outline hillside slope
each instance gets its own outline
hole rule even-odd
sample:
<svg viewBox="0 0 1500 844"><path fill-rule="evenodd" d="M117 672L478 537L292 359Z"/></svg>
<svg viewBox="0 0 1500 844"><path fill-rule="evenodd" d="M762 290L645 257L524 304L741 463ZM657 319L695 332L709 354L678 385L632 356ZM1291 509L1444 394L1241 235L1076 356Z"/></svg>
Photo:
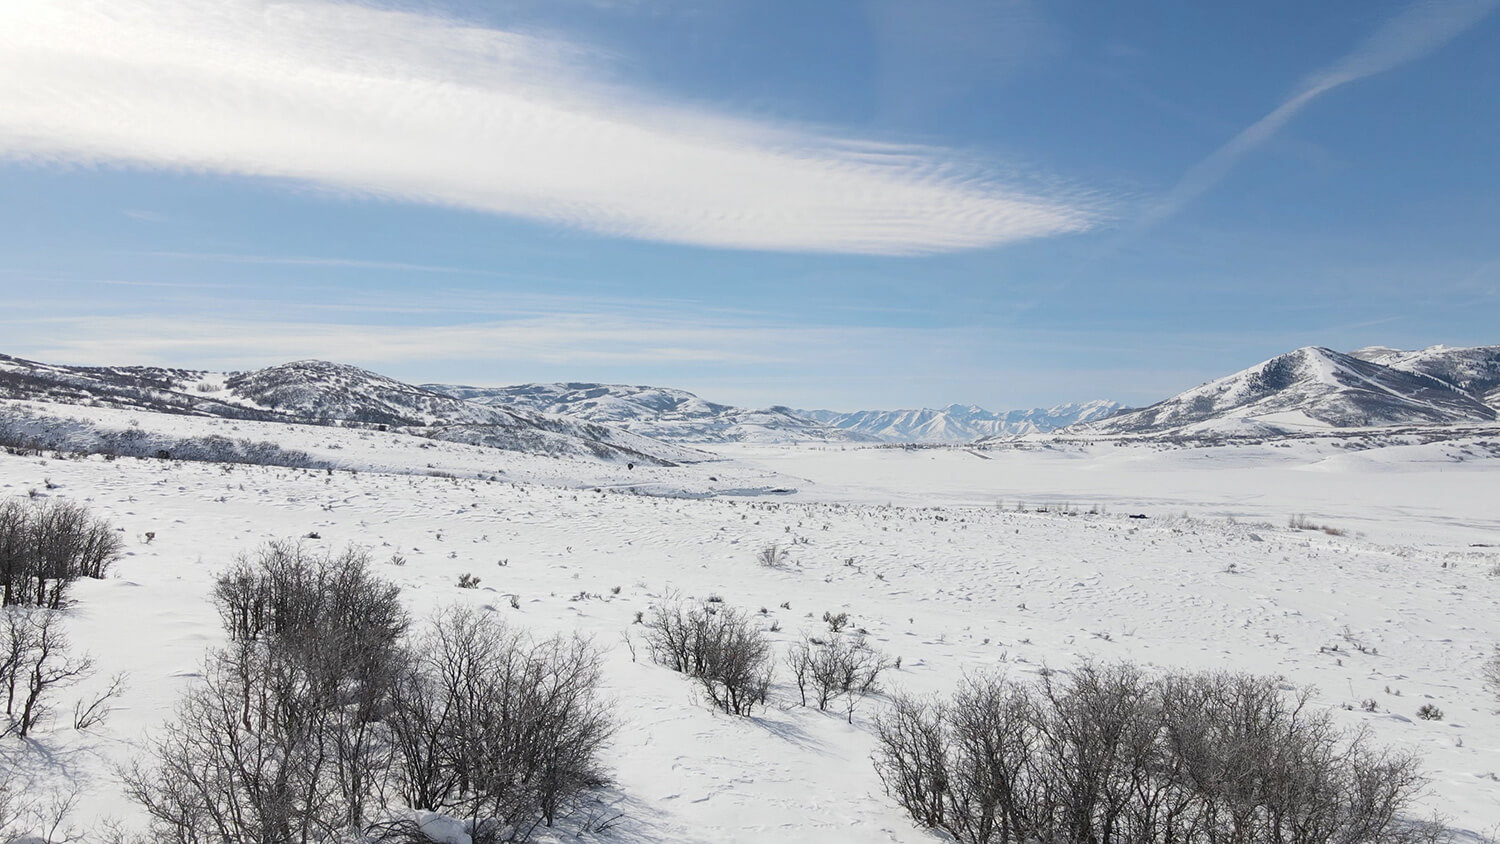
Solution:
<svg viewBox="0 0 1500 844"><path fill-rule="evenodd" d="M1500 411L1500 346L1452 347L1437 345L1422 350L1406 351L1380 347L1358 350L1353 356L1397 369L1437 378L1495 409Z"/></svg>
<svg viewBox="0 0 1500 844"><path fill-rule="evenodd" d="M1447 425L1495 421L1496 410L1445 381L1413 369L1397 368L1319 347L1306 347L1274 358L1221 379L1217 379L1150 406L1067 429L1069 433L1119 434L1156 434L1171 431L1190 433L1251 433L1270 435L1294 430L1405 425Z"/></svg>
<svg viewBox="0 0 1500 844"><path fill-rule="evenodd" d="M380 426L429 437L529 453L663 464L704 459L709 455L606 425L518 409L474 403L404 383L353 366L314 360L293 362L242 373L144 367L78 367L48 364L0 355L0 399L140 410L157 413L298 424Z"/></svg>

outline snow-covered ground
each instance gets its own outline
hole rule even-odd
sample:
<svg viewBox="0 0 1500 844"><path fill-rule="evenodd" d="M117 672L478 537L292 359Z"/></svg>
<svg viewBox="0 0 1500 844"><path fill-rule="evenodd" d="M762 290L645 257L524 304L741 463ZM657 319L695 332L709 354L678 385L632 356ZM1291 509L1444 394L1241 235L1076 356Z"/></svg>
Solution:
<svg viewBox="0 0 1500 844"><path fill-rule="evenodd" d="M1491 436L1357 449L1344 437L1212 446L1183 447L1152 443L1022 441L1010 446L983 448L879 448L719 446L714 450L741 465L785 475L802 500L896 503L909 506L1068 507L1085 512L1096 507L1114 514L1144 513L1155 518L1185 514L1200 518L1249 520L1284 525L1295 515L1385 543L1449 542L1461 546L1500 542L1500 438Z"/></svg>
<svg viewBox="0 0 1500 844"><path fill-rule="evenodd" d="M1457 443L1355 452L1321 443L1191 449L1098 445L991 450L714 446L725 459L681 467L631 469L599 461L533 458L379 432L138 415L143 425L208 426L227 436L267 439L338 462L334 471L94 457L78 460L0 455L0 496L43 494L80 500L124 530L128 551L107 580L79 582L69 624L76 646L94 653L102 672L129 671L129 687L107 727L85 734L70 729L66 712L87 687L65 692L49 729L28 745L7 738L3 752L42 787L75 781L84 791L74 820L86 827L107 816L140 823L110 772L164 717L221 633L207 594L215 572L268 539L302 536L311 547L365 546L419 617L451 602L476 602L536 632L583 630L609 651L604 669L621 727L607 755L618 782L608 797L625 817L597 840L688 842L759 841L810 842L933 841L885 797L871 764L873 700L853 720L798 707L783 676L769 708L747 719L710 711L683 677L630 654L634 614L665 595L718 596L757 615L780 646L820 627L823 611L848 612L877 646L903 661L887 685L916 692L949 690L965 672L995 668L1025 675L1087 655L1187 668L1244 669L1319 688L1316 699L1349 725L1367 724L1378 739L1420 751L1433 781L1424 803L1463 829L1486 834L1500 824L1500 718L1479 669L1500 638L1500 463L1484 446ZM790 547L794 564L778 571L756 565L755 552L773 541ZM1286 526L1297 512L1344 535ZM1444 710L1441 722L1414 718L1424 702ZM464 572L481 578L478 590L455 586ZM74 415L125 412L71 407Z"/></svg>

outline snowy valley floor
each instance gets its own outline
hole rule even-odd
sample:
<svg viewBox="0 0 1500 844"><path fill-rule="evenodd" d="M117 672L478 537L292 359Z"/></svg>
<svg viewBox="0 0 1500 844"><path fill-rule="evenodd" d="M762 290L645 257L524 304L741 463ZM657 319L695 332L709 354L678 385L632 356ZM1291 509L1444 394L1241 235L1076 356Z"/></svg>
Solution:
<svg viewBox="0 0 1500 844"><path fill-rule="evenodd" d="M879 648L903 660L887 686L917 692L949 690L966 671L1003 670L1024 676L1089 655L1169 667L1249 670L1308 686L1349 725L1367 724L1379 740L1418 750L1433 780L1423 805L1475 834L1500 827L1500 716L1480 669L1500 638L1500 460L1477 452L1460 461L1437 445L1356 453L1271 448L1156 451L1146 446L1004 451L725 447L724 461L635 474L580 461L491 457L481 470L508 465L526 483L395 473L401 442L391 434L381 460L345 458L359 473L129 459L0 456L0 494L75 498L124 529L128 551L107 580L79 582L69 624L75 646L96 656L102 672L128 671L129 687L107 727L85 734L70 729L67 713L88 685L64 693L50 728L31 743L7 739L2 752L41 788L74 782L84 790L74 822L86 828L107 817L141 822L110 773L164 717L221 633L208 593L215 572L270 539L297 537L316 548L364 545L419 618L450 602L477 602L538 633L580 629L608 649L605 670L621 728L607 755L617 781L607 798L623 818L595 841L932 842L883 793L871 764L873 699L853 719L799 707L783 676L769 708L748 719L711 712L685 678L631 655L635 614L668 594L722 599L780 624L779 647L820 628L824 611L847 612ZM463 471L470 453L447 444L413 450L408 471ZM371 439L364 433L308 428L303 433L336 449L314 456L349 456ZM793 563L780 571L757 566L755 552L773 541L790 547ZM1345 535L1287 527L1296 512ZM1441 721L1417 720L1415 710L1428 702L1446 713ZM481 578L477 590L455 586L464 572ZM629 489L675 492L695 497L650 497ZM1034 509L1067 501L1075 514Z"/></svg>

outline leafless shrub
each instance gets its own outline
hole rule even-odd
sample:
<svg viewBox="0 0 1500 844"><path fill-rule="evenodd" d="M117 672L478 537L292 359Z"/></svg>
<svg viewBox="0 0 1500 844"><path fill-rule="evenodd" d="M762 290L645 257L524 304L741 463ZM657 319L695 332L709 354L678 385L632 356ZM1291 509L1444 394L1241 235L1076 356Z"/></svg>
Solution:
<svg viewBox="0 0 1500 844"><path fill-rule="evenodd" d="M113 704L125 689L127 677L125 673L119 672L111 676L105 687L91 699L81 699L74 703L73 728L77 730L86 730L103 724L114 709Z"/></svg>
<svg viewBox="0 0 1500 844"><path fill-rule="evenodd" d="M229 569L217 576L212 595L227 634L233 641L245 643L274 638L281 645L301 648L311 639L336 650L334 660L389 657L409 623L396 586L374 575L367 552L353 547L339 553L316 553L293 541L275 541L266 544L252 556L241 555Z"/></svg>
<svg viewBox="0 0 1500 844"><path fill-rule="evenodd" d="M68 587L80 577L103 578L123 547L123 539L107 522L93 517L84 505L61 499L42 499L26 501L11 499L0 503L0 606L26 604L57 608L65 604Z"/></svg>
<svg viewBox="0 0 1500 844"><path fill-rule="evenodd" d="M210 841L319 841L350 832L350 807L341 803L330 746L336 713L309 704L315 682L301 666L264 642L244 642L211 654L199 680L178 703L175 718L168 722L150 748L151 764L138 764L124 773L127 791L150 814L152 834L157 841L191 844Z"/></svg>
<svg viewBox="0 0 1500 844"><path fill-rule="evenodd" d="M208 655L201 682L189 690L152 748L150 764L138 764L124 774L129 794L150 814L155 840L194 844L200 841L312 841L357 833L369 822L390 767L390 747L382 720L400 660L400 640L409 625L395 586L372 576L367 555L352 549L339 555L312 555L293 542L273 542L251 557L242 557L217 579L212 595L232 644Z"/></svg>
<svg viewBox="0 0 1500 844"><path fill-rule="evenodd" d="M823 711L841 702L850 722L857 705L871 694L878 692L879 676L893 664L861 635L849 637L835 635L827 641L818 643L806 636L789 648L786 661L798 689L802 705L807 707L810 699Z"/></svg>
<svg viewBox="0 0 1500 844"><path fill-rule="evenodd" d="M888 794L897 800L916 822L929 828L948 831L961 841L990 841L987 830L980 830L984 837L966 836L962 833L970 826L956 818L956 805L964 801L985 799L991 795L976 784L950 778L963 773L949 758L956 740L948 721L948 708L937 700L900 696L876 722L879 745L875 763ZM975 771L983 770L987 766L977 765Z"/></svg>
<svg viewBox="0 0 1500 844"><path fill-rule="evenodd" d="M1485 684L1495 696L1500 697L1500 645L1497 645L1491 653L1490 657L1486 660L1482 668L1482 674Z"/></svg>
<svg viewBox="0 0 1500 844"><path fill-rule="evenodd" d="M8 772L0 771L0 840L12 840L20 835L18 824L22 809L12 784L9 780Z"/></svg>
<svg viewBox="0 0 1500 844"><path fill-rule="evenodd" d="M757 553L756 558L759 565L769 568L784 568L789 562L789 555L786 549L782 547L777 543L771 543L761 548Z"/></svg>
<svg viewBox="0 0 1500 844"><path fill-rule="evenodd" d="M217 580L213 595L232 645L209 655L201 681L185 695L145 762L123 772L128 792L149 813L153 841L169 842L422 841L416 826L389 813L390 796L399 794L414 808L468 817L475 842L524 840L535 827L570 812L579 791L604 781L596 755L609 733L609 721L597 695L599 656L586 640L557 638L535 643L475 609L450 609L412 641L396 587L372 575L364 552L313 555L294 543L271 543L251 557L242 557Z"/></svg>
<svg viewBox="0 0 1500 844"><path fill-rule="evenodd" d="M1274 680L1246 675L1204 673L1152 676L1129 664L1102 666L1086 663L1065 676L1049 671L1034 685L993 677L969 679L950 700L901 698L877 720L877 768L888 790L919 824L945 831L966 844L997 842L1173 842L1215 844L1226 841L1403 844L1438 840L1437 825L1408 823L1402 816L1424 784L1414 756L1372 746L1364 734L1339 731L1326 712L1310 710L1307 695L1286 696Z"/></svg>
<svg viewBox="0 0 1500 844"><path fill-rule="evenodd" d="M399 792L409 806L479 820L474 841L524 840L540 824L550 825L574 809L585 792L608 781L599 754L613 729L606 705L599 696L599 655L588 639L556 637L536 643L480 609L455 607L443 611L415 644L393 694L390 717Z"/></svg>
<svg viewBox="0 0 1500 844"><path fill-rule="evenodd" d="M1288 527L1296 530L1319 531L1332 536L1345 536L1347 531L1336 527L1318 524L1309 519L1305 514L1295 514L1288 519Z"/></svg>
<svg viewBox="0 0 1500 844"><path fill-rule="evenodd" d="M0 840L12 844L70 844L87 840L84 833L68 822L80 801L80 794L76 786L71 789L41 796L18 795L0 772Z"/></svg>
<svg viewBox="0 0 1500 844"><path fill-rule="evenodd" d="M4 694L6 723L0 735L14 734L26 738L51 711L51 696L59 689L75 683L93 672L94 664L92 657L72 655L69 641L62 628L60 610L43 607L11 606L0 610L0 693Z"/></svg>
<svg viewBox="0 0 1500 844"><path fill-rule="evenodd" d="M677 600L653 605L646 625L645 640L653 661L698 680L709 700L728 714L745 715L766 702L774 670L771 645L765 635L753 626L752 617L735 608L721 605L691 606Z"/></svg>

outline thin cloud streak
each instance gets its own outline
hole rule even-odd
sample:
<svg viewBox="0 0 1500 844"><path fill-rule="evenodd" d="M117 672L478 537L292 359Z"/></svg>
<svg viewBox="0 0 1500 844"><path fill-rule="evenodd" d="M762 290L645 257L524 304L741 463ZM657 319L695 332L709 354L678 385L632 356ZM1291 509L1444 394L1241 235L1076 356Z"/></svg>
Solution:
<svg viewBox="0 0 1500 844"><path fill-rule="evenodd" d="M1089 229L1098 202L1060 188L1008 188L942 150L844 139L658 103L645 94L604 84L600 58L570 44L428 16L350 4L256 0L9 0L0 6L0 157L47 163L101 164L283 179L353 195L450 206L540 221L604 235L701 246L767 250L907 255L971 249Z"/></svg>
<svg viewBox="0 0 1500 844"><path fill-rule="evenodd" d="M1171 191L1138 222L1137 231L1148 229L1175 214L1220 183L1245 156L1271 138L1308 105L1325 94L1343 86L1392 69L1429 54L1482 20L1500 5L1500 0L1421 0L1390 20L1356 49L1332 65L1308 77L1288 99L1188 170Z"/></svg>
<svg viewBox="0 0 1500 844"><path fill-rule="evenodd" d="M719 366L793 365L813 355L833 361L892 340L891 335L937 335L919 330L757 325L686 318L634 318L585 312L436 326L384 325L266 320L197 318L186 320L146 316L77 316L1 321L12 341L10 352L49 361L90 363L127 362L187 366L226 365L232 369L307 357L368 364L466 360L590 367L686 363Z"/></svg>
<svg viewBox="0 0 1500 844"><path fill-rule="evenodd" d="M175 282L115 279L101 279L90 282L96 284L110 286L175 289L199 289L220 290L235 289L239 285L220 283L194 282Z"/></svg>
<svg viewBox="0 0 1500 844"><path fill-rule="evenodd" d="M505 274L486 270L460 267L346 258L327 258L307 256L276 256L223 253L212 253L157 251L144 253L146 256L209 262L237 264L312 267L385 270L422 273L500 276Z"/></svg>

